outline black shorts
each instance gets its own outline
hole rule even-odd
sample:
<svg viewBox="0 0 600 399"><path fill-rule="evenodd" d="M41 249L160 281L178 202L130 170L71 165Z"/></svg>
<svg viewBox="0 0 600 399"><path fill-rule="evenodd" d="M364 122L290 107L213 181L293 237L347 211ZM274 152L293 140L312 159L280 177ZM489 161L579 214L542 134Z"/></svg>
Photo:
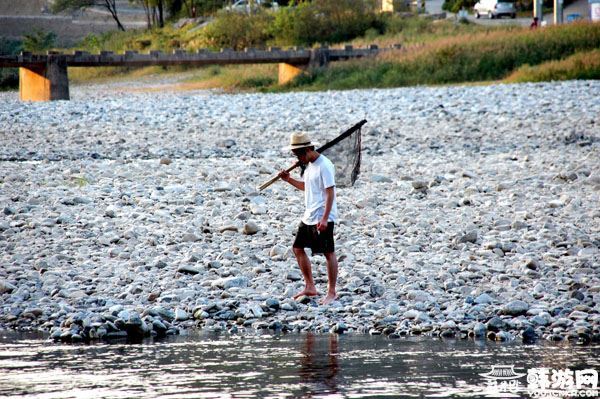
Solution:
<svg viewBox="0 0 600 399"><path fill-rule="evenodd" d="M320 253L324 254L327 253L333 253L335 249L334 246L334 239L333 235L334 227L334 222L329 222L325 231L319 233L317 230L317 225L307 225L302 222L300 222L293 245L294 248L310 248L313 254Z"/></svg>

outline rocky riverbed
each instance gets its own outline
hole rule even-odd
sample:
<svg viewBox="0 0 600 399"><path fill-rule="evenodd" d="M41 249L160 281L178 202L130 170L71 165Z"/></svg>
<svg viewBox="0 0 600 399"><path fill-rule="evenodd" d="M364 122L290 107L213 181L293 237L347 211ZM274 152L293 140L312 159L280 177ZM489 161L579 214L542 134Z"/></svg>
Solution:
<svg viewBox="0 0 600 399"><path fill-rule="evenodd" d="M138 91L141 82L72 87L70 102L21 103L15 93L0 93L0 328L46 329L54 339L80 340L169 334L195 327L235 332L251 329L349 331L389 335L428 334L444 337L486 337L497 340L568 339L583 342L600 339L600 81L554 83L276 94L223 94L207 92L173 92L165 85L148 92ZM365 117L368 121L363 130L363 172L354 187L338 189L340 222L336 230L337 252L340 261L339 300L325 307L308 298L290 299L304 285L289 247L303 207L302 194L280 182L259 193L256 187L293 160L281 150L293 129L309 131L323 143ZM327 279L323 257L312 258L317 287L324 292Z"/></svg>

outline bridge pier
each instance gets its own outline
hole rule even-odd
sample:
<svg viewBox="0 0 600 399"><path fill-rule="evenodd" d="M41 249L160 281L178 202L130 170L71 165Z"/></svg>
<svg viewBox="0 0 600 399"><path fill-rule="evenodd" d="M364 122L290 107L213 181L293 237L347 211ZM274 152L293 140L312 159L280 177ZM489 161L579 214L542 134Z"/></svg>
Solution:
<svg viewBox="0 0 600 399"><path fill-rule="evenodd" d="M0 68L19 68L20 83L19 88L20 99L24 101L38 101L69 100L68 67L139 67L151 65L161 66L182 65L202 66L211 65L279 63L278 79L280 84L286 84L302 73L312 73L325 67L331 62L373 56L379 53L377 46L372 45L364 49L355 49L349 44L342 49L331 49L323 47L308 50L300 48L284 50L273 47L268 50L248 49L242 52L238 51L224 50L218 52L203 50L193 53L175 50L174 54L164 54L158 51L152 51L148 54L139 54L134 51L127 51L123 54L115 54L109 51L102 51L98 54L92 54L82 51L76 51L72 54L63 54L55 52L44 54L33 54L29 52L23 52L19 55L0 55Z"/></svg>
<svg viewBox="0 0 600 399"><path fill-rule="evenodd" d="M305 72L307 68L306 66L300 66L292 65L285 63L279 63L278 72L278 83L281 85L287 84L295 78Z"/></svg>
<svg viewBox="0 0 600 399"><path fill-rule="evenodd" d="M67 64L63 56L49 55L45 65L24 67L19 67L19 85L20 99L24 101L39 101L66 100L70 100L69 91Z"/></svg>
<svg viewBox="0 0 600 399"><path fill-rule="evenodd" d="M306 65L293 65L285 63L279 63L278 78L278 83L281 85L288 83L301 74L308 70L312 70L327 66L329 62L329 48L319 48L311 51L309 63Z"/></svg>

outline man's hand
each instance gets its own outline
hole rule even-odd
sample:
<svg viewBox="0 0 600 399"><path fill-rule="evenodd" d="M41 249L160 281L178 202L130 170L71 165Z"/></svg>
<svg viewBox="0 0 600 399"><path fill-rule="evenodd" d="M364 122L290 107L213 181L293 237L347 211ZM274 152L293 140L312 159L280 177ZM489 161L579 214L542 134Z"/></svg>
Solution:
<svg viewBox="0 0 600 399"><path fill-rule="evenodd" d="M327 219L321 219L317 224L317 229L319 232L323 232L324 231L327 229L328 223Z"/></svg>
<svg viewBox="0 0 600 399"><path fill-rule="evenodd" d="M290 173L285 170L281 170L278 175L283 181L288 182L289 182L290 178Z"/></svg>

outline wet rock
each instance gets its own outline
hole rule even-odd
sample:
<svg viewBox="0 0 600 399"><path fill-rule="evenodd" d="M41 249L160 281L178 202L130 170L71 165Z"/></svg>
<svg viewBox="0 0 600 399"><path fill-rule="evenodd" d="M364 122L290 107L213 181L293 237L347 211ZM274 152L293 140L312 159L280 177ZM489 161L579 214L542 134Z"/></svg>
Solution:
<svg viewBox="0 0 600 399"><path fill-rule="evenodd" d="M486 325L480 322L477 322L474 326L472 332L474 337L477 338L485 337L487 330Z"/></svg>
<svg viewBox="0 0 600 399"><path fill-rule="evenodd" d="M506 324L501 318L497 317L492 317L486 324L486 329L495 332L497 332L505 328L506 328Z"/></svg>
<svg viewBox="0 0 600 399"><path fill-rule="evenodd" d="M332 327L330 331L334 333L341 334L342 334L348 330L348 328L345 323L341 322L340 322L338 323L337 323Z"/></svg>

